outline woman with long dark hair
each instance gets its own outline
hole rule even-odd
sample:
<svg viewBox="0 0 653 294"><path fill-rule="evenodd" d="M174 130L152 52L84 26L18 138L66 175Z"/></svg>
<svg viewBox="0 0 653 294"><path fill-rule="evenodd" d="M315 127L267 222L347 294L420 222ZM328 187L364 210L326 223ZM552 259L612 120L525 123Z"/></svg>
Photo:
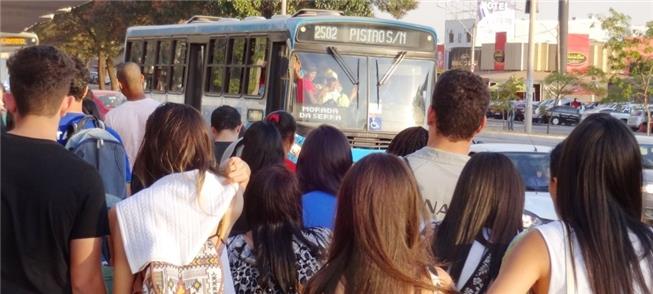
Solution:
<svg viewBox="0 0 653 294"><path fill-rule="evenodd" d="M242 149L240 156L249 166L253 176L266 167L283 163L285 158L281 137L277 129L273 123L266 121L260 121L252 124L246 131L243 139L236 144L236 150ZM250 229L249 225L244 215L241 215L231 230L231 236L244 233ZM249 206L249 202L245 199L244 207Z"/></svg>
<svg viewBox="0 0 653 294"><path fill-rule="evenodd" d="M305 140L298 159L297 174L303 194L302 198L304 225L308 227L321 227L332 228L335 215L336 195L345 174L352 165L352 155L350 145L345 135L333 126L322 125L311 131Z"/></svg>
<svg viewBox="0 0 653 294"><path fill-rule="evenodd" d="M382 153L367 155L352 167L345 177L338 194L338 208L333 239L328 251L328 257L325 265L308 283L305 293L312 294L353 293L441 293L450 287L450 279L445 272L438 268L433 267L434 262L428 247L428 242L421 233L420 227L429 220L415 180L406 164L396 156Z"/></svg>
<svg viewBox="0 0 653 294"><path fill-rule="evenodd" d="M303 229L299 185L294 174L283 165L279 164L266 167L256 174L250 182L244 195L245 201L257 205L246 205L242 213L251 228L248 232L231 237L228 242L230 266L235 283L236 293L298 293L308 280L321 266L320 257L330 238L330 231L323 228Z"/></svg>
<svg viewBox="0 0 653 294"><path fill-rule="evenodd" d="M447 265L448 271L461 293L485 293L490 284L498 274L503 256L509 244L522 228L522 213L524 205L524 187L518 172L509 158L499 153L479 153L472 156L462 171L460 178L465 180L458 182L444 220L437 227L433 242L433 251L440 262Z"/></svg>
<svg viewBox="0 0 653 294"><path fill-rule="evenodd" d="M240 156L250 167L253 174L265 167L279 163L283 163L285 156L281 135L273 123L266 121L260 121L252 124L245 132L243 139L236 144L236 150L242 149Z"/></svg>
<svg viewBox="0 0 653 294"><path fill-rule="evenodd" d="M590 116L575 128L563 143L559 164L552 169L557 173L556 181L551 181L556 209L561 220L540 226L526 235L508 255L497 279L490 289L490 293L525 293L530 289L537 293L653 293L653 229L642 222L642 175L641 154L636 140L625 124L607 114L596 114Z"/></svg>
<svg viewBox="0 0 653 294"><path fill-rule="evenodd" d="M204 281L197 290L221 289L231 281L229 273L224 279L215 278L224 271L229 272L227 256L223 243L242 208L242 192L249 181L249 167L239 158L231 158L223 170L219 171L216 166L212 148L213 143L207 127L198 111L187 105L168 103L157 108L148 119L143 142L134 165L134 173L140 192L118 203L109 215L113 246L114 278L114 293L151 293L157 291L175 293L197 280ZM193 275L180 277L176 270L187 271L191 263ZM168 284L169 279L175 281L174 285Z"/></svg>
<svg viewBox="0 0 653 294"><path fill-rule="evenodd" d="M284 150L284 155L287 157L292 148L295 141L295 134L297 129L297 125L295 120L291 114L285 111L279 110L271 113L266 116L265 120L270 122L274 124L277 128L281 136ZM285 164L291 171L296 172L296 164L285 157Z"/></svg>

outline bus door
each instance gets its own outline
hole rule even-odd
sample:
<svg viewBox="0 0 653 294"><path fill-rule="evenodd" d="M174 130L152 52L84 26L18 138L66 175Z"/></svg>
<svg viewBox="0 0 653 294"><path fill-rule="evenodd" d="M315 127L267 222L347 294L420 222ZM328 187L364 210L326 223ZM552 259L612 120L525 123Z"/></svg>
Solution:
<svg viewBox="0 0 653 294"><path fill-rule="evenodd" d="M276 110L284 109L285 105L286 88L288 84L287 74L288 72L288 67L287 46L285 40L278 42L272 42L271 56L270 61L270 73L269 86L267 94L266 114Z"/></svg>
<svg viewBox="0 0 653 294"><path fill-rule="evenodd" d="M203 87L203 73L205 62L206 43L190 43L189 50L188 69L185 96L185 104L190 105L201 111Z"/></svg>

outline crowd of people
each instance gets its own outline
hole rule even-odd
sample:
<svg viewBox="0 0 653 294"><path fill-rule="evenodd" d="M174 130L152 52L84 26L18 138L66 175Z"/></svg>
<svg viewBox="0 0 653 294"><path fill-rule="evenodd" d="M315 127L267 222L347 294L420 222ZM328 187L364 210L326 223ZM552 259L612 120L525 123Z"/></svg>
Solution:
<svg viewBox="0 0 653 294"><path fill-rule="evenodd" d="M19 50L8 60L11 94L5 96L6 107L15 124L2 134L2 222L1 291L8 293L105 293L108 285L113 293L520 293L653 293L653 229L642 222L642 157L634 137L623 123L603 113L588 117L552 151L549 190L561 219L523 232L524 184L511 160L497 152L468 155L473 137L485 127L490 94L482 78L468 71L450 70L438 77L427 116L428 129L414 126L397 135L385 153L373 153L354 163L348 138L338 129L324 124L309 132L295 164L286 157L293 145L297 125L292 115L278 110L245 128L237 109L224 105L213 111L209 127L197 110L187 105L158 102L146 96L139 66L129 62L118 67L118 82L128 101L107 113L106 120L90 119L81 106L88 88L84 65L51 46L35 46ZM123 186L126 196L107 189ZM118 142L105 152L104 142ZM85 147L89 139L97 149Z"/></svg>

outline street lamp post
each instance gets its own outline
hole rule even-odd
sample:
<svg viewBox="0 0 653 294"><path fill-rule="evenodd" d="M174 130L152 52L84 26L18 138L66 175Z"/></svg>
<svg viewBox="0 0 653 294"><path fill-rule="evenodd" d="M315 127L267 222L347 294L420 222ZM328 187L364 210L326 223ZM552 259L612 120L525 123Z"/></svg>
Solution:
<svg viewBox="0 0 653 294"><path fill-rule="evenodd" d="M529 34L528 53L527 76L527 84L526 107L524 119L525 121L525 133L531 133L532 131L533 100L534 94L533 79L534 71L533 73L534 57L534 28L536 19L535 18L537 4L537 0L530 0L529 23Z"/></svg>

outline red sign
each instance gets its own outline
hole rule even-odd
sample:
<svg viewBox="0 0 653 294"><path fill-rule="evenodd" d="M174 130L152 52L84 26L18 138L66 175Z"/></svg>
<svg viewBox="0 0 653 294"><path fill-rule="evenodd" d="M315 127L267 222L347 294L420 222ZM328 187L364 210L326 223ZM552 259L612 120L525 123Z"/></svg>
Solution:
<svg viewBox="0 0 653 294"><path fill-rule="evenodd" d="M494 63L494 69L498 71L503 71L505 63L505 50L507 35L506 37L506 32L497 32L495 36L495 42Z"/></svg>
<svg viewBox="0 0 653 294"><path fill-rule="evenodd" d="M583 73L587 71L589 67L590 63L589 64L590 45L589 36L586 34L568 34L568 43L567 66L567 72L578 72Z"/></svg>
<svg viewBox="0 0 653 294"><path fill-rule="evenodd" d="M444 57L445 49L444 44L440 44L442 45L437 45L437 68L440 72L444 71L445 67L445 55Z"/></svg>

